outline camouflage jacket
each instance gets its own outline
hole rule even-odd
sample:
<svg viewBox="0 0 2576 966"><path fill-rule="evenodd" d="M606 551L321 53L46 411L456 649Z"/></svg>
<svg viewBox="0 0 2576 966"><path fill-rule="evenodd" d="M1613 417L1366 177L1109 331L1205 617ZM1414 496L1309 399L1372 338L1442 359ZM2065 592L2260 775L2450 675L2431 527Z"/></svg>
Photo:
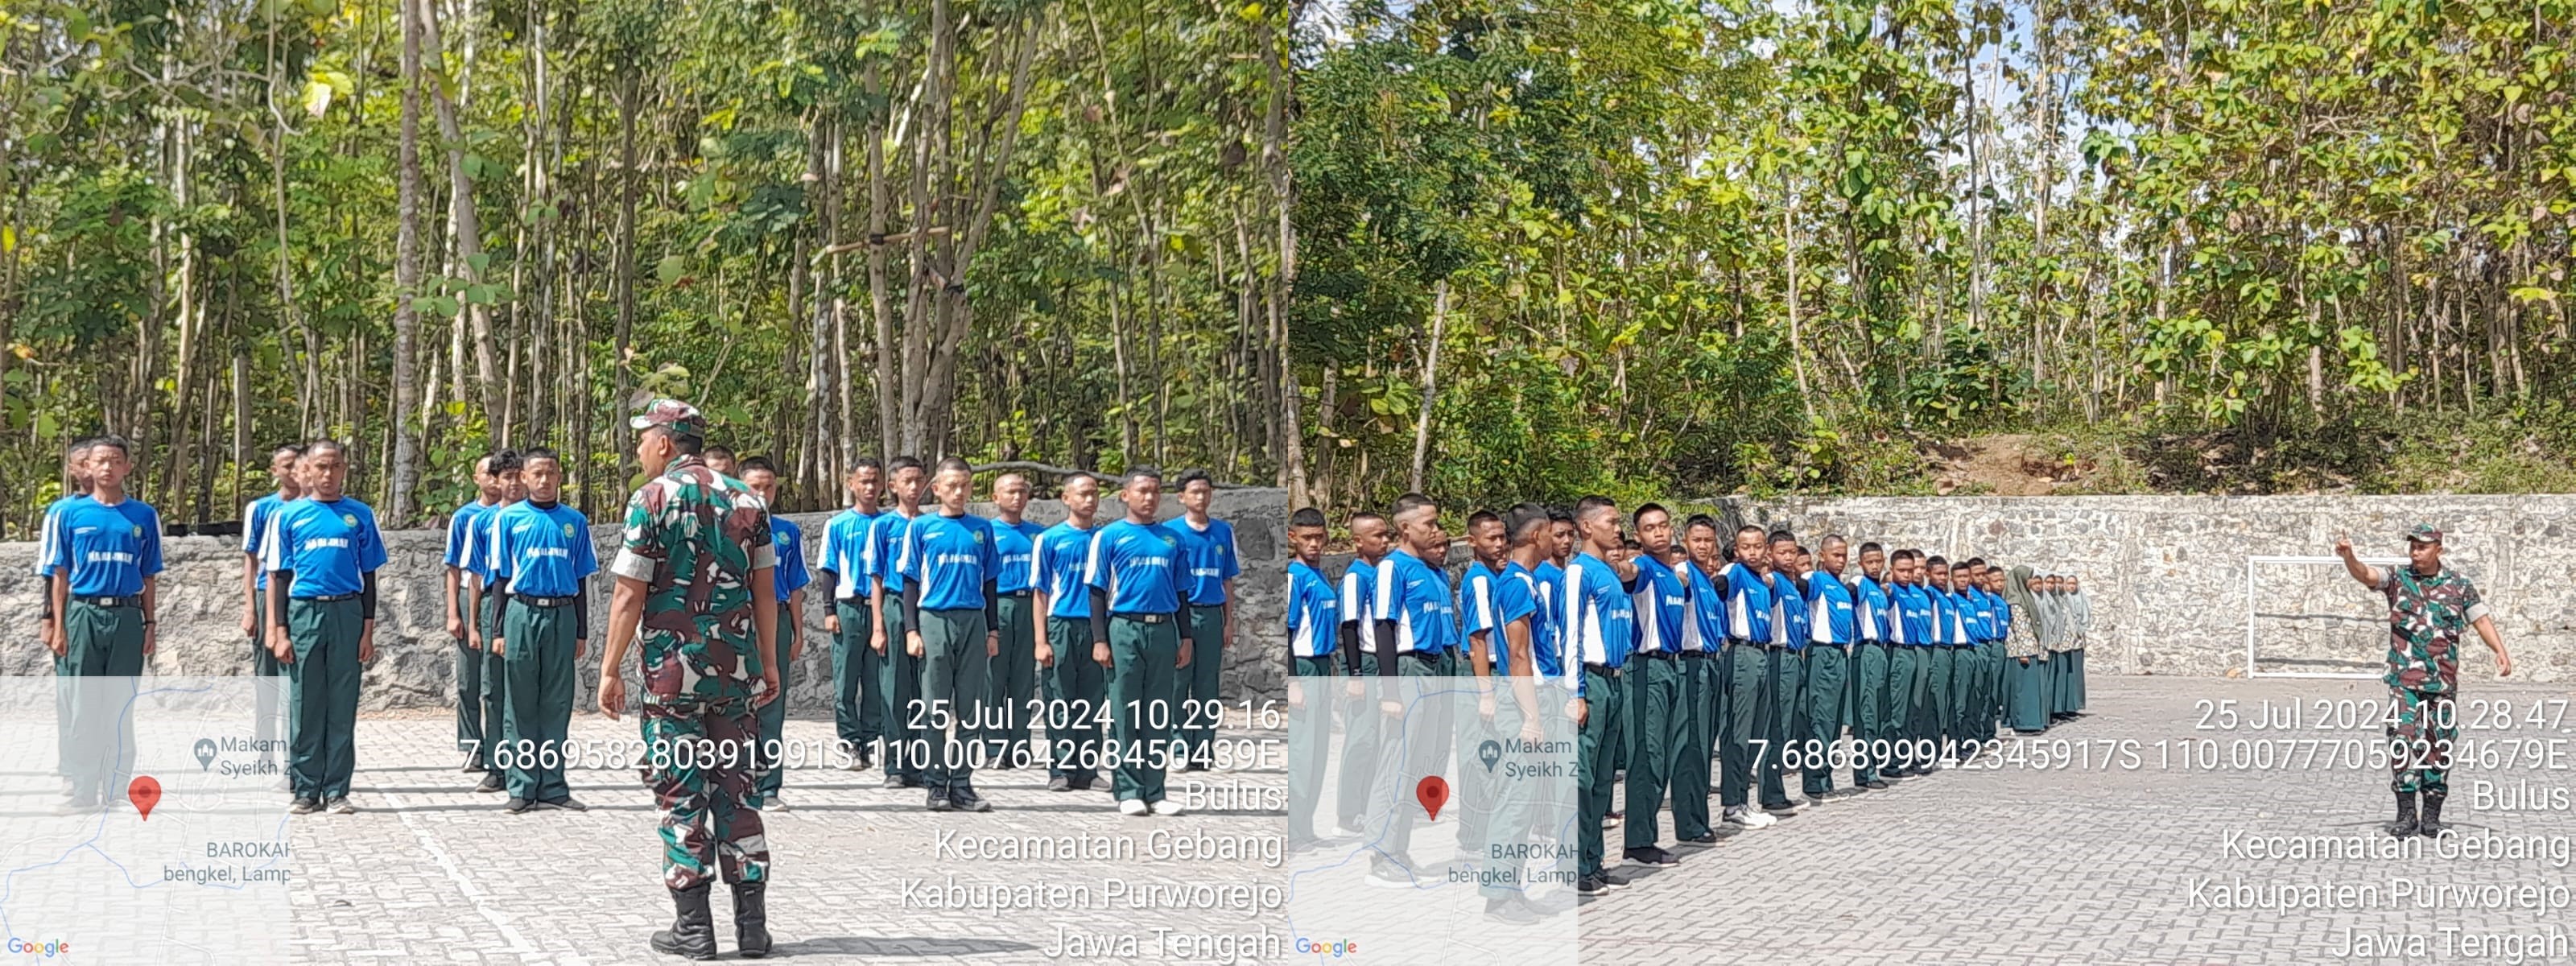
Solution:
<svg viewBox="0 0 2576 966"><path fill-rule="evenodd" d="M2407 566L2389 568L2378 587L2390 603L2391 637L2384 680L2391 687L2424 692L2449 692L2456 688L2458 648L2462 631L2489 612L2469 579L2446 567L2430 577L2414 573Z"/></svg>
<svg viewBox="0 0 2576 966"><path fill-rule="evenodd" d="M644 484L629 498L621 550L611 568L616 575L646 582L648 589L639 631L647 700L663 703L749 699L764 673L753 622L751 572L776 564L768 517L763 503L738 481L719 475L695 455L675 459L663 475Z"/></svg>

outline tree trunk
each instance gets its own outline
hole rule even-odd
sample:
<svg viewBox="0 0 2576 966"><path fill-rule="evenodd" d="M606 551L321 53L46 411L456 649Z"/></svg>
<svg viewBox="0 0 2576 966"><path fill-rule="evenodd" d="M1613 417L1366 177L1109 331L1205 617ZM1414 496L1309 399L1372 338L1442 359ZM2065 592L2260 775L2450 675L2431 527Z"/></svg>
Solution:
<svg viewBox="0 0 2576 966"><path fill-rule="evenodd" d="M398 180L393 364L395 393L388 415L395 427L385 517L389 525L400 526L412 519L411 499L418 473L419 442L411 415L419 390L415 359L419 323L414 301L419 294L420 274L419 227L422 186L418 141L422 74L422 45L417 17L405 14L402 19L400 64L402 84L397 172ZM425 0L400 0L407 5Z"/></svg>
<svg viewBox="0 0 2576 966"><path fill-rule="evenodd" d="M1450 302L1450 283L1445 279L1436 283L1433 324L1423 369L1421 408L1418 412L1408 489L1422 493L1427 465L1430 429L1437 398L1437 376L1440 354Z"/></svg>

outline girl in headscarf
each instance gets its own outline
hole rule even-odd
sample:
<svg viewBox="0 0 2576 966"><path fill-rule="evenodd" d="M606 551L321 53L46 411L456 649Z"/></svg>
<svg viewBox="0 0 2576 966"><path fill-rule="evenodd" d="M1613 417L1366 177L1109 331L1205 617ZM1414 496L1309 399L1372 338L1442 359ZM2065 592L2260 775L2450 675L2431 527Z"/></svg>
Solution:
<svg viewBox="0 0 2576 966"><path fill-rule="evenodd" d="M2030 586L2037 618L2037 640L2043 651L2041 682L2043 712L2052 723L2056 720L2060 702L2062 660L2058 656L2064 637L2064 613L2059 599L2053 591L2054 575L2040 575L2034 577Z"/></svg>
<svg viewBox="0 0 2576 966"><path fill-rule="evenodd" d="M2061 576L2050 575L2043 580L2041 598L2044 611L2050 615L2050 628L2042 643L2050 650L2049 700L2048 711L2052 721L2062 721L2071 717L2069 711L2074 685L2071 672L2074 661L2070 654L2073 643L2071 610Z"/></svg>
<svg viewBox="0 0 2576 966"><path fill-rule="evenodd" d="M2079 578L2070 575L2065 582L2069 595L2069 614L2072 648L2068 655L2073 659L2070 673L2073 685L2068 707L2070 715L2082 713L2086 705L2085 649L2090 642L2092 619L2089 599L2082 589Z"/></svg>
<svg viewBox="0 0 2576 966"><path fill-rule="evenodd" d="M2008 573L2004 593L2011 617L2005 644L2006 698L2005 716L2007 725L2019 734L2030 735L2044 731L2048 725L2045 682L2047 652L2039 640L2043 624L2041 612L2031 588L2032 572L2028 565L2017 565Z"/></svg>

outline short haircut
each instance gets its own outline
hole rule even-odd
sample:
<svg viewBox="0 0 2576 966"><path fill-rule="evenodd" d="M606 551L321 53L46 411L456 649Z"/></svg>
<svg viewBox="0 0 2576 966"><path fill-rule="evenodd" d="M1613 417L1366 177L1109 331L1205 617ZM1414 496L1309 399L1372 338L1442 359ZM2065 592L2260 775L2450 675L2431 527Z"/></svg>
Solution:
<svg viewBox="0 0 2576 966"><path fill-rule="evenodd" d="M973 471L972 464L961 458L952 456L943 458L937 463L935 475L942 475L952 472L964 472L971 475Z"/></svg>
<svg viewBox="0 0 2576 966"><path fill-rule="evenodd" d="M1926 566L1947 566L1948 562L1945 557L1936 554L1928 557L1925 562Z"/></svg>
<svg viewBox="0 0 2576 966"><path fill-rule="evenodd" d="M1149 467L1139 467L1129 469L1121 478L1121 489L1132 487L1137 481L1150 479L1159 485L1163 481L1163 477L1159 470Z"/></svg>
<svg viewBox="0 0 2576 966"><path fill-rule="evenodd" d="M94 437L90 442L88 449L95 450L101 448L114 448L130 459L132 455L131 444L121 436L111 434Z"/></svg>
<svg viewBox="0 0 2576 966"><path fill-rule="evenodd" d="M849 468L849 473L854 474L863 469L878 469L882 475L884 464L875 457L863 457L856 460Z"/></svg>
<svg viewBox="0 0 2576 966"><path fill-rule="evenodd" d="M1085 480L1098 481L1098 477L1090 472L1078 470L1065 475L1060 482L1060 491L1069 490L1074 483Z"/></svg>
<svg viewBox="0 0 2576 966"><path fill-rule="evenodd" d="M1632 551L1642 550L1642 545L1638 539L1633 536L1624 536L1622 543L1623 548Z"/></svg>
<svg viewBox="0 0 2576 966"><path fill-rule="evenodd" d="M1551 524L1560 522L1572 525L1575 521L1574 516L1568 509L1561 507L1551 507L1546 510L1547 516Z"/></svg>
<svg viewBox="0 0 2576 966"><path fill-rule="evenodd" d="M1295 511L1291 516L1289 523L1290 529L1317 528L1324 528L1327 524L1326 518L1318 508L1306 507Z"/></svg>
<svg viewBox="0 0 2576 966"><path fill-rule="evenodd" d="M490 459L489 472L496 474L523 469L524 455L516 449L505 448L495 452Z"/></svg>
<svg viewBox="0 0 2576 966"><path fill-rule="evenodd" d="M1753 524L1744 524L1737 529L1736 535L1739 540L1744 536L1749 534L1758 537L1767 537L1767 532L1763 527Z"/></svg>
<svg viewBox="0 0 2576 966"><path fill-rule="evenodd" d="M1714 517L1708 514L1693 514L1685 523L1684 529L1687 533L1690 529L1705 528L1715 531L1718 529L1718 524Z"/></svg>
<svg viewBox="0 0 2576 966"><path fill-rule="evenodd" d="M1435 501L1425 495L1418 492L1408 492L1399 497L1395 502L1392 508L1392 515L1400 516L1412 510L1426 506L1436 506Z"/></svg>
<svg viewBox="0 0 2576 966"><path fill-rule="evenodd" d="M778 471L774 463L764 455L755 455L741 460L739 467L745 475L754 470L761 470L769 472L775 475Z"/></svg>
<svg viewBox="0 0 2576 966"><path fill-rule="evenodd" d="M1785 528L1769 531L1768 541L1773 544L1785 542L1795 544L1796 539L1793 533Z"/></svg>
<svg viewBox="0 0 2576 966"><path fill-rule="evenodd" d="M1821 540L1819 546L1823 548L1829 549L1838 545L1848 546L1848 540L1839 534L1829 534Z"/></svg>
<svg viewBox="0 0 2576 966"><path fill-rule="evenodd" d="M1193 468L1184 471L1178 475L1174 483L1176 489L1186 490L1192 482L1206 482L1212 490L1214 486L1214 480L1207 470L1199 468Z"/></svg>
<svg viewBox="0 0 2576 966"><path fill-rule="evenodd" d="M1973 568L1986 566L1986 561L1980 557L1975 557L1967 560L1961 565Z"/></svg>
<svg viewBox="0 0 2576 966"><path fill-rule="evenodd" d="M700 435L684 434L672 431L667 427L655 427L662 430L671 441L676 452L682 455L703 455L705 440Z"/></svg>
<svg viewBox="0 0 2576 966"><path fill-rule="evenodd" d="M1869 541L1861 544L1858 551L1861 555L1865 555L1874 552L1884 553L1884 549L1881 544L1875 541Z"/></svg>
<svg viewBox="0 0 2576 966"><path fill-rule="evenodd" d="M95 441L93 437L80 437L71 441L64 449L64 457L67 462L83 455L91 448Z"/></svg>
<svg viewBox="0 0 2576 966"><path fill-rule="evenodd" d="M1652 502L1646 502L1631 513L1631 521L1641 523L1644 516L1651 512L1664 514L1669 519L1671 515L1669 511L1660 504Z"/></svg>
<svg viewBox="0 0 2576 966"><path fill-rule="evenodd" d="M344 461L347 459L347 448L337 440L326 438L319 438L306 443L299 454L299 458L313 458L326 450L340 454Z"/></svg>
<svg viewBox="0 0 2576 966"><path fill-rule="evenodd" d="M555 461L560 467L562 461L559 455L555 450L541 446L519 451L517 457L522 468L528 464L540 459Z"/></svg>
<svg viewBox="0 0 2576 966"><path fill-rule="evenodd" d="M272 459L280 453L285 453L300 456L304 448L301 443L287 442L270 447L269 454Z"/></svg>
<svg viewBox="0 0 2576 966"><path fill-rule="evenodd" d="M1361 510L1351 514L1346 524L1355 531L1360 522L1368 520L1375 520L1382 524L1386 522L1386 518L1382 515L1373 511Z"/></svg>
<svg viewBox="0 0 2576 966"><path fill-rule="evenodd" d="M1608 497L1596 494L1583 497L1576 505L1574 515L1578 522L1589 519L1602 512L1616 512L1616 502Z"/></svg>
<svg viewBox="0 0 2576 966"><path fill-rule="evenodd" d="M734 458L736 454L729 446L719 444L704 447L702 454L710 458L721 457L729 459Z"/></svg>
<svg viewBox="0 0 2576 966"><path fill-rule="evenodd" d="M1489 522L1499 524L1503 522L1501 516L1489 509L1480 509L1471 515L1467 521L1468 527L1473 528Z"/></svg>
<svg viewBox="0 0 2576 966"><path fill-rule="evenodd" d="M919 471L924 469L924 464L916 457L907 455L894 457L885 464L888 475L897 474L907 469Z"/></svg>
<svg viewBox="0 0 2576 966"><path fill-rule="evenodd" d="M1910 549L1899 549L1894 552L1890 558L1892 562L1900 562L1914 559L1920 555L1917 551Z"/></svg>
<svg viewBox="0 0 2576 966"><path fill-rule="evenodd" d="M1552 510L1534 503L1521 503L1511 509L1506 524L1507 537L1515 543L1521 542L1534 528L1549 526L1552 522Z"/></svg>

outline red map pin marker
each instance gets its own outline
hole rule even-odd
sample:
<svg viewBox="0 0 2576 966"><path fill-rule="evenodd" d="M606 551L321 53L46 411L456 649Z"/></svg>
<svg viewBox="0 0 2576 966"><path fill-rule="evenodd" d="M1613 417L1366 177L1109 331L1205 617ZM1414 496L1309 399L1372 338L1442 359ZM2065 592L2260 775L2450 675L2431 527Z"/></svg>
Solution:
<svg viewBox="0 0 2576 966"><path fill-rule="evenodd" d="M1449 796L1449 787L1445 780L1438 776L1429 776L1421 780L1417 785L1417 800L1425 809L1430 820L1436 821L1437 815Z"/></svg>
<svg viewBox="0 0 2576 966"><path fill-rule="evenodd" d="M129 783L129 798L144 820L148 820L149 815L160 799L162 794L161 786L154 778L147 776L137 776Z"/></svg>

